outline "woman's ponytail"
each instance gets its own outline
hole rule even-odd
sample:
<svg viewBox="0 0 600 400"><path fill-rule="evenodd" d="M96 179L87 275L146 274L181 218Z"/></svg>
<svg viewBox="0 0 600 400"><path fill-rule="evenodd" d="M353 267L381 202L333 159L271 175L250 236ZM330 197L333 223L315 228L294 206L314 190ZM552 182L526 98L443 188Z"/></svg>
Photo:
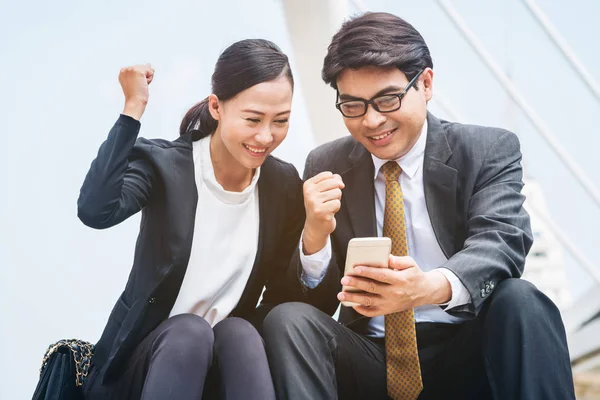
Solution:
<svg viewBox="0 0 600 400"><path fill-rule="evenodd" d="M200 131L195 133L194 141L195 140L211 135L216 129L218 125L218 121L213 118L209 111L208 97L203 100L192 107L185 115L180 126L180 135L183 135L188 132L193 130Z"/></svg>

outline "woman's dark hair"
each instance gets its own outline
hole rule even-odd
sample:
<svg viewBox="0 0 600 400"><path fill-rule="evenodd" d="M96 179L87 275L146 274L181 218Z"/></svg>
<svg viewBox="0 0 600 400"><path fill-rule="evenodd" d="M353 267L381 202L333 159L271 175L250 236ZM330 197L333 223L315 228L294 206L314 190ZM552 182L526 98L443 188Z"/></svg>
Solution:
<svg viewBox="0 0 600 400"><path fill-rule="evenodd" d="M409 80L426 67L433 68L433 64L428 47L419 32L410 24L404 20L392 14L367 12L344 23L338 32L334 35L325 58L322 73L323 80L337 90L336 79L345 68L356 69L367 66L386 67L397 67L404 73Z"/></svg>
<svg viewBox="0 0 600 400"><path fill-rule="evenodd" d="M288 78L293 88L294 82L288 58L277 45L267 40L259 39L249 39L235 42L220 54L212 78L212 92L222 101L229 100L241 92L257 84L274 80L283 75ZM194 106L185 115L180 126L180 136L194 129L194 141L214 133L219 122L212 118L208 108L208 97Z"/></svg>

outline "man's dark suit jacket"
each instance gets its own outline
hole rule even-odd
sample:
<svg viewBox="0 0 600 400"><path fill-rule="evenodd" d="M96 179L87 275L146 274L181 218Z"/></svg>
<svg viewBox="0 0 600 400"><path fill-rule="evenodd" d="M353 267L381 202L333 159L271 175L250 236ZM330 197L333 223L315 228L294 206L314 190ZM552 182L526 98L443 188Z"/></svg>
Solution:
<svg viewBox="0 0 600 400"><path fill-rule="evenodd" d="M513 133L500 129L445 122L428 113L428 128L423 168L424 192L428 213L438 242L448 261L440 266L451 270L466 287L471 297L471 304L449 310L451 314L475 317L500 280L520 276L532 241L529 217L523 207L521 155L518 138ZM323 145L312 151L307 158L304 174L305 180L325 170L340 174L345 184L340 211L336 214L337 226L331 237L333 255L324 280L314 289L304 289L308 301L330 315L334 313L339 303L335 295L340 291L348 243L351 238L377 236L374 197L374 167L370 153L352 137L348 136ZM352 325L359 317L351 308L342 307L340 322ZM301 264L296 253L296 285L301 285L299 278Z"/></svg>
<svg viewBox="0 0 600 400"><path fill-rule="evenodd" d="M198 200L192 153L192 141L198 138L199 131L190 132L173 141L137 139L140 126L139 122L122 114L114 125L92 164L81 189L78 204L78 215L82 222L91 227L101 229L114 226L142 209L142 216L132 269L125 289L113 308L103 333L96 347L93 361L95 368L101 368L104 382L114 375L140 341L168 316L180 289L190 256L196 209ZM266 286L264 297L274 304L288 300L301 300L302 293L294 294L294 288L284 288L282 283L290 280L285 274L295 274L295 268L290 268L290 259L297 245L305 218L302 194L302 184L295 167L269 155L263 165L258 183L260 220L258 249L250 277L238 304L230 315L252 320L262 288Z"/></svg>

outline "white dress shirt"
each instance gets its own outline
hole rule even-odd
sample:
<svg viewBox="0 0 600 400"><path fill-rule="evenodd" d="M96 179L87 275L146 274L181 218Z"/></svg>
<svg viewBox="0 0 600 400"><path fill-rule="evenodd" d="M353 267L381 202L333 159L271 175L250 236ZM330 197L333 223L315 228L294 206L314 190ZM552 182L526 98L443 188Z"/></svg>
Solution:
<svg viewBox="0 0 600 400"><path fill-rule="evenodd" d="M462 305L469 304L471 300L467 290L455 274L448 269L440 268L447 260L436 239L426 206L423 181L423 169L424 155L427 137L427 122L426 120L419 138L413 147L407 154L396 161L403 170L399 178L403 193L406 224L406 231L409 254L424 272L437 268L442 272L451 284L452 296L449 303L441 305L428 305L416 307L414 311L417 322L429 322L458 323L464 321L443 311ZM301 241L300 246L301 262L303 267L302 280L307 287L314 288L320 283L324 276L331 257L331 243L329 238L327 244L321 251L309 256L303 255ZM378 236L382 236L385 205L385 178L380 168L389 160L382 160L372 155L374 166L375 207ZM369 336L384 337L384 316L371 318Z"/></svg>
<svg viewBox="0 0 600 400"><path fill-rule="evenodd" d="M241 192L226 191L216 180L210 154L210 136L193 143L193 156L198 199L190 258L180 291L169 316L185 313L193 313L202 317L213 326L228 316L238 303L244 290L252 270L258 246L259 224L259 207L257 182L260 175L260 167L256 170L250 185Z"/></svg>

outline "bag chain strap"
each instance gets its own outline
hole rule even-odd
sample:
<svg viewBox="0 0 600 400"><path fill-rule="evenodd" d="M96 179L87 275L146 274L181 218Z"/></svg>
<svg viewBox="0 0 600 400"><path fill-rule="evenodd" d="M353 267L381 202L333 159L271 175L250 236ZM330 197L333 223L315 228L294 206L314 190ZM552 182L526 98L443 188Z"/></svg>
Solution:
<svg viewBox="0 0 600 400"><path fill-rule="evenodd" d="M94 349L94 345L88 342L76 339L63 339L49 346L44 356L40 370L40 376L46 367L51 355L55 353L58 349L64 346L68 347L73 357L76 369L76 386L81 387L85 378L86 378L89 372L92 357Z"/></svg>

